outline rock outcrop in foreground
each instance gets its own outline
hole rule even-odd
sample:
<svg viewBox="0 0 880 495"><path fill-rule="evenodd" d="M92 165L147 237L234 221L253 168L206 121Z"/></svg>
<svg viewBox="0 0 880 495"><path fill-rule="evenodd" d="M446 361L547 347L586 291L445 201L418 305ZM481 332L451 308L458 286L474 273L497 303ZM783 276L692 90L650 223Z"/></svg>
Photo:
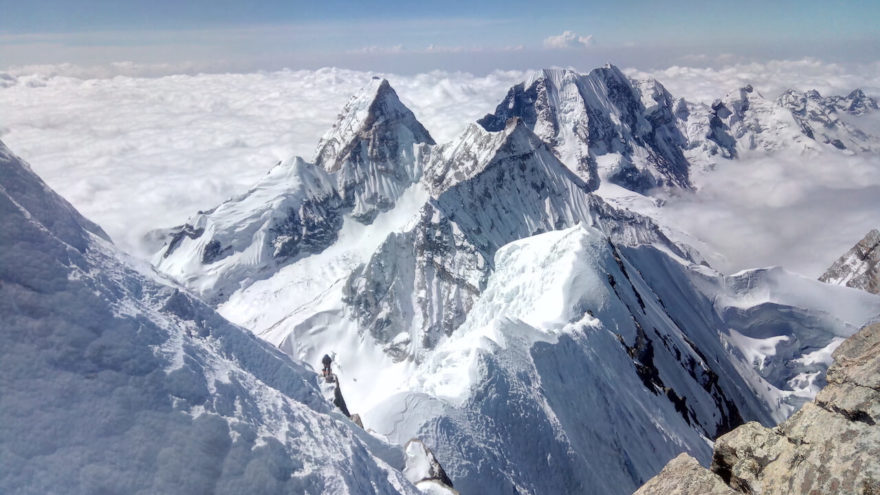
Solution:
<svg viewBox="0 0 880 495"><path fill-rule="evenodd" d="M716 440L711 472L699 466L695 460L684 454L671 461L659 475L648 481L636 494L684 495L737 493L758 494L822 494L829 493L876 494L880 492L880 400L880 323L867 326L844 342L833 354L834 363L827 371L827 385L814 400L776 428L768 429L756 423L747 423Z"/></svg>
<svg viewBox="0 0 880 495"><path fill-rule="evenodd" d="M880 231L873 229L851 249L835 262L819 279L823 282L861 289L874 294L880 294Z"/></svg>

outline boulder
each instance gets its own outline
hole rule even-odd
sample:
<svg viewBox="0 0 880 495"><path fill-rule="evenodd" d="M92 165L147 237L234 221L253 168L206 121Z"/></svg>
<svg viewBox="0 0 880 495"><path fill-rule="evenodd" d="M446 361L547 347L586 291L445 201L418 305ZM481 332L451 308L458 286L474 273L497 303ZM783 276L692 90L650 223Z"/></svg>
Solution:
<svg viewBox="0 0 880 495"><path fill-rule="evenodd" d="M880 323L867 326L841 344L833 354L834 362L827 372L827 385L813 401L775 428L766 428L754 422L743 425L717 439L710 472L682 455L670 462L663 471L639 489L638 494L681 494L728 493L713 485L712 481L722 480L733 493L762 494L824 494L829 493L880 494L880 428L876 425L880 419Z"/></svg>
<svg viewBox="0 0 880 495"><path fill-rule="evenodd" d="M658 494L673 495L703 494L708 495L733 495L737 493L725 484L720 477L701 466L698 461L686 453L683 453L668 463L661 473L650 480L637 491L636 495Z"/></svg>

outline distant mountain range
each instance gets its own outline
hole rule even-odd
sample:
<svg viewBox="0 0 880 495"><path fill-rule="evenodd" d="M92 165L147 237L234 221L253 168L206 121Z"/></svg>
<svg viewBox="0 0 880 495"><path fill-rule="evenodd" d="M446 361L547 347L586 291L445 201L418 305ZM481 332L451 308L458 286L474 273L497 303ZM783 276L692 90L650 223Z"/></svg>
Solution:
<svg viewBox="0 0 880 495"><path fill-rule="evenodd" d="M876 102L857 91L844 98L791 92L769 101L748 86L708 106L673 98L658 81L632 81L611 65L583 74L567 70L544 70L512 88L498 108L450 142L437 144L384 80L374 80L348 103L310 162L296 157L279 164L250 191L190 220L154 258L157 267L215 305L220 313L299 359L314 363L325 353L334 352L344 369L340 376L349 404L360 411L366 427L400 444L417 435L433 448L457 487L467 493L631 492L683 449L705 462L711 453L705 442L749 419L772 425L810 399L822 385L831 350L880 310L880 298L818 283L775 268L724 276L710 269L694 249L674 240L651 218L611 205L593 192L604 180L647 195L653 188L690 189L693 173L710 173L715 164L747 154L793 149L800 153L871 153L879 141L854 125L862 114L875 111Z"/></svg>
<svg viewBox="0 0 880 495"><path fill-rule="evenodd" d="M595 192L606 181L638 193L693 188L693 176L746 154L792 149L800 153L876 153L880 141L857 125L878 103L857 90L843 98L791 92L769 101L748 86L708 106L670 96L658 81L632 81L612 65L581 74L568 70L546 70L513 87L496 109L450 142L437 144L385 80L375 79L350 100L311 158L292 157L277 164L253 188L167 231L165 244L152 260L156 271L136 264L117 252L100 228L82 217L3 146L0 151L3 214L0 259L4 345L0 360L4 389L0 403L17 422L0 433L0 453L12 468L0 471L0 492L35 486L40 491L208 491L339 493L418 493L406 473L443 471L461 493L631 493L682 451L708 463L713 439L750 420L773 426L817 395L835 347L880 313L880 296L811 280L775 267L721 275L656 220L612 204ZM363 418L364 431L323 400L312 369L328 353L349 409ZM425 447L417 467L407 446ZM833 282L849 277L842 267Z"/></svg>

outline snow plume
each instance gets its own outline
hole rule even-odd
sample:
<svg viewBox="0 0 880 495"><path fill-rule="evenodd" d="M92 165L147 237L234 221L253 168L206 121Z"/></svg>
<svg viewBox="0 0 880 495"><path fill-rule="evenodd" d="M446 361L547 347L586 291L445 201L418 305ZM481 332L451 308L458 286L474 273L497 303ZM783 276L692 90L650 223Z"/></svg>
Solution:
<svg viewBox="0 0 880 495"><path fill-rule="evenodd" d="M685 193L669 198L665 207L664 218L681 229L706 242L710 248L701 250L713 266L728 273L755 266L779 265L811 277L817 277L841 254L845 252L871 229L880 226L880 156L846 156L828 151L816 157L777 154L769 156L744 157L739 160L721 163L716 170L703 176L697 193Z"/></svg>
<svg viewBox="0 0 880 495"><path fill-rule="evenodd" d="M588 48L594 44L593 35L582 36L577 34L572 31L567 30L560 34L547 37L543 42L545 48L554 49Z"/></svg>

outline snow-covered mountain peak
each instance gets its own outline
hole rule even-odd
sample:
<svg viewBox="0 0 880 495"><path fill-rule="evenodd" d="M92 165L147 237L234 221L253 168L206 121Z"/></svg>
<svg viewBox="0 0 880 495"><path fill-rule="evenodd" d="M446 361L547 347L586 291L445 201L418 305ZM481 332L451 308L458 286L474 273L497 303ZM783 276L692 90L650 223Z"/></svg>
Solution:
<svg viewBox="0 0 880 495"><path fill-rule="evenodd" d="M499 131L512 116L520 117L550 148L561 161L592 188L596 188L601 180L611 181L641 192L656 186L689 187L688 164L682 153L686 140L677 127L672 107L673 100L658 82L645 86L645 94L616 67L609 64L582 75L570 69L547 69L512 88L493 114L487 115L478 121L486 130Z"/></svg>
<svg viewBox="0 0 880 495"><path fill-rule="evenodd" d="M418 180L421 171L417 169L416 147L421 144L434 145L434 140L411 111L400 100L387 80L375 78L346 104L336 123L319 141L315 159L316 165L333 174L337 182L337 188L345 206L352 208L352 216L365 223L371 222L379 212L389 210L405 189Z"/></svg>
<svg viewBox="0 0 880 495"><path fill-rule="evenodd" d="M864 114L872 112L877 103L857 89L845 97L837 96L823 97L817 90L802 91L790 89L774 99L766 98L749 84L731 92L708 107L701 105L689 105L682 119L682 128L689 140L688 158L695 163L702 163L704 169L712 169L713 156L719 155L725 158L735 158L743 153L756 151L773 153L786 149L813 155L835 149L846 154L871 153L880 150L880 139L863 131L871 128L871 123L864 121Z"/></svg>
<svg viewBox="0 0 880 495"><path fill-rule="evenodd" d="M418 182L421 176L420 154L430 152L433 142L429 134L402 103L386 80L374 79L347 104L337 124L325 135L319 147L318 162L313 164L295 156L277 165L250 190L190 219L186 225L173 229L166 244L153 260L157 267L214 304L222 303L233 293L256 281L270 277L279 269L303 257L323 251L337 240L344 218L368 225L379 215L392 209L404 193Z"/></svg>
<svg viewBox="0 0 880 495"><path fill-rule="evenodd" d="M377 102L380 92L392 101L384 107L393 109L397 106L393 100L397 98L395 93L392 97L393 90L386 79L374 76L369 82L351 97L337 116L336 121L322 136L318 143L314 159L315 163L332 172L340 166L337 161L343 153L343 149L351 142L364 127L368 120L374 120L371 116L373 104ZM402 105L398 99L397 104Z"/></svg>
<svg viewBox="0 0 880 495"><path fill-rule="evenodd" d="M747 118L747 112L752 111L762 111L773 104L760 93L755 90L750 83L744 86L728 92L721 98L714 101L711 107L717 117L725 121L729 126L733 126L741 122Z"/></svg>
<svg viewBox="0 0 880 495"><path fill-rule="evenodd" d="M785 92L780 97L780 102L787 105L792 104L797 105L797 102L802 101L806 99L823 108L825 112L830 113L848 114L855 116L861 116L878 110L878 105L877 101L864 93L861 89L857 88L849 93L846 97L837 95L824 97L815 89L804 92L790 89Z"/></svg>
<svg viewBox="0 0 880 495"><path fill-rule="evenodd" d="M849 113L855 115L861 115L877 111L880 107L875 99L867 95L860 89L856 89L840 101L840 108Z"/></svg>
<svg viewBox="0 0 880 495"><path fill-rule="evenodd" d="M877 103L859 90L855 90L845 97L839 96L823 97L816 89L804 92L789 89L777 98L777 105L789 111L804 135L818 142L849 152L869 152L880 151L880 143L876 137L870 136L858 128L860 117L877 109Z"/></svg>
<svg viewBox="0 0 880 495"><path fill-rule="evenodd" d="M352 151L356 138L369 134L373 127L401 125L410 131L416 142L433 144L434 142L427 130L418 122L411 110L402 103L394 90L386 79L375 77L350 99L337 118L337 122L323 135L318 144L314 162L330 172L335 172L341 167Z"/></svg>

